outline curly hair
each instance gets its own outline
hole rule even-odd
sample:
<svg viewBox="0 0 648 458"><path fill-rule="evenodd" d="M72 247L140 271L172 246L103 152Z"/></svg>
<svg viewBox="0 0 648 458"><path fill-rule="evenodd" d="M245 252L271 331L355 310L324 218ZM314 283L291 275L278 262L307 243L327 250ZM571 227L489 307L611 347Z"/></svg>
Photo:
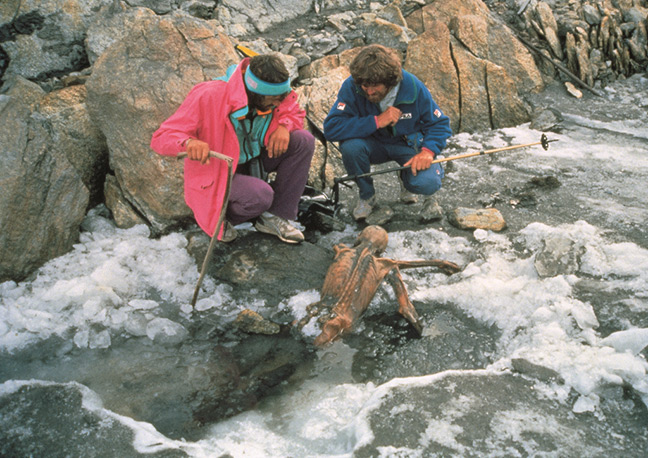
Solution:
<svg viewBox="0 0 648 458"><path fill-rule="evenodd" d="M360 86L366 84L383 84L387 87L393 87L397 85L402 78L402 70L401 61L396 51L381 45L374 44L367 46L361 50L359 54L354 58L349 67L351 75L356 84Z"/></svg>

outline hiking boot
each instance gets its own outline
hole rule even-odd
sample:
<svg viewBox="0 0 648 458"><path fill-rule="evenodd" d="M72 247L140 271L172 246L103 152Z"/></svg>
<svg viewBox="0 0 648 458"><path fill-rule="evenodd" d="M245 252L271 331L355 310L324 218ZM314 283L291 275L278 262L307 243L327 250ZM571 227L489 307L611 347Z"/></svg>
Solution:
<svg viewBox="0 0 648 458"><path fill-rule="evenodd" d="M304 236L302 232L293 226L285 219L267 212L264 212L258 219L255 225L257 231L277 236L281 241L288 243L299 243L304 241Z"/></svg>
<svg viewBox="0 0 648 458"><path fill-rule="evenodd" d="M227 221L224 222L225 226L224 231L222 237L220 241L224 243L231 243L237 238L238 234L237 230L236 230L232 224Z"/></svg>
<svg viewBox="0 0 648 458"><path fill-rule="evenodd" d="M418 202L418 195L412 193L406 189L402 181L402 180L399 179L400 185L400 201L406 204L413 204Z"/></svg>
<svg viewBox="0 0 648 458"><path fill-rule="evenodd" d="M359 199L353 211L353 216L356 221L367 218L371 213L375 204L375 196L373 196L369 199L365 200Z"/></svg>
<svg viewBox="0 0 648 458"><path fill-rule="evenodd" d="M429 223L433 221L441 220L443 217L443 210L435 197L429 196L424 199L423 205L419 213L419 221L422 223Z"/></svg>

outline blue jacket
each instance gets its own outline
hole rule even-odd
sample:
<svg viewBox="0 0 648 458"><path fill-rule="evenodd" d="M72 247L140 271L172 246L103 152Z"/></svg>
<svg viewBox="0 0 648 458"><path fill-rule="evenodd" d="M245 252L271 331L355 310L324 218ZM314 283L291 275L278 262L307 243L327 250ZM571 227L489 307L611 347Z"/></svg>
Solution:
<svg viewBox="0 0 648 458"><path fill-rule="evenodd" d="M403 78L394 105L403 112L400 119L394 126L378 129L374 118L382 113L379 105L369 101L360 87L356 85L352 77L346 79L339 90L337 99L332 107L323 124L325 138L330 141L342 141L354 138L365 138L371 136L385 143L393 144L406 143L412 146L418 151L422 147L426 147L438 155L446 145L446 141L452 134L449 118L442 112L423 83L411 73L403 70Z"/></svg>

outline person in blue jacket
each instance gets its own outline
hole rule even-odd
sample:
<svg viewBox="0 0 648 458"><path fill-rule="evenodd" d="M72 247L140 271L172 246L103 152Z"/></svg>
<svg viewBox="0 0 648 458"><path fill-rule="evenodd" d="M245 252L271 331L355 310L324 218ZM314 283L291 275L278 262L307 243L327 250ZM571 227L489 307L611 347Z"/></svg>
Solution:
<svg viewBox="0 0 648 458"><path fill-rule="evenodd" d="M350 175L358 175L370 172L370 165L394 161L407 168L400 172L401 186L401 201L415 203L417 195L431 195L440 189L444 173L440 164L431 163L446 145L446 141L452 134L449 118L442 112L423 83L414 75L402 69L401 61L395 50L379 45L369 45L362 49L349 66L351 76L344 81L324 122L324 134L327 140L338 142L346 172ZM369 217L375 204L375 190L371 176L356 179L359 192L359 200L353 211L354 219L359 220Z"/></svg>

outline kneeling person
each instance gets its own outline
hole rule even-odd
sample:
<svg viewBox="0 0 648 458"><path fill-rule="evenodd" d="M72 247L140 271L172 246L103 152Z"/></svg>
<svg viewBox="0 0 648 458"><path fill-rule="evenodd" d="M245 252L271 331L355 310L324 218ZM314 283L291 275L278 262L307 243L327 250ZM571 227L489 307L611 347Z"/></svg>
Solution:
<svg viewBox="0 0 648 458"><path fill-rule="evenodd" d="M297 104L297 94L291 90L289 74L280 58L275 55L257 55L229 68L226 76L197 84L172 116L167 119L153 135L151 147L160 154L173 156L185 150L190 160L185 162L185 198L200 227L211 236L217 235L220 241L230 242L236 238L235 225L255 219L256 230L271 234L288 243L298 243L304 240L303 234L289 222L297 218L299 201L305 187L314 150L314 136L304 129L305 111ZM214 234L219 216L224 204L228 167L221 161L209 158L210 149L233 158L236 169L231 186L226 216L227 220L220 234ZM276 178L271 185L261 178L240 172L252 162L260 159L266 172L276 172Z"/></svg>
<svg viewBox="0 0 648 458"><path fill-rule="evenodd" d="M336 100L324 122L324 133L327 140L339 142L345 168L348 175L359 175L369 173L371 164L379 164L392 161L409 168L400 173L402 200L411 202L415 195L430 195L439 190L444 173L441 165L431 163L446 145L446 141L452 134L449 118L442 112L423 83L412 74L402 69L400 59L395 51L380 45L369 45L361 50L349 66L351 75L341 86ZM375 203L375 191L371 176L356 179L359 191L359 201L352 214L356 220L363 219L369 216Z"/></svg>

